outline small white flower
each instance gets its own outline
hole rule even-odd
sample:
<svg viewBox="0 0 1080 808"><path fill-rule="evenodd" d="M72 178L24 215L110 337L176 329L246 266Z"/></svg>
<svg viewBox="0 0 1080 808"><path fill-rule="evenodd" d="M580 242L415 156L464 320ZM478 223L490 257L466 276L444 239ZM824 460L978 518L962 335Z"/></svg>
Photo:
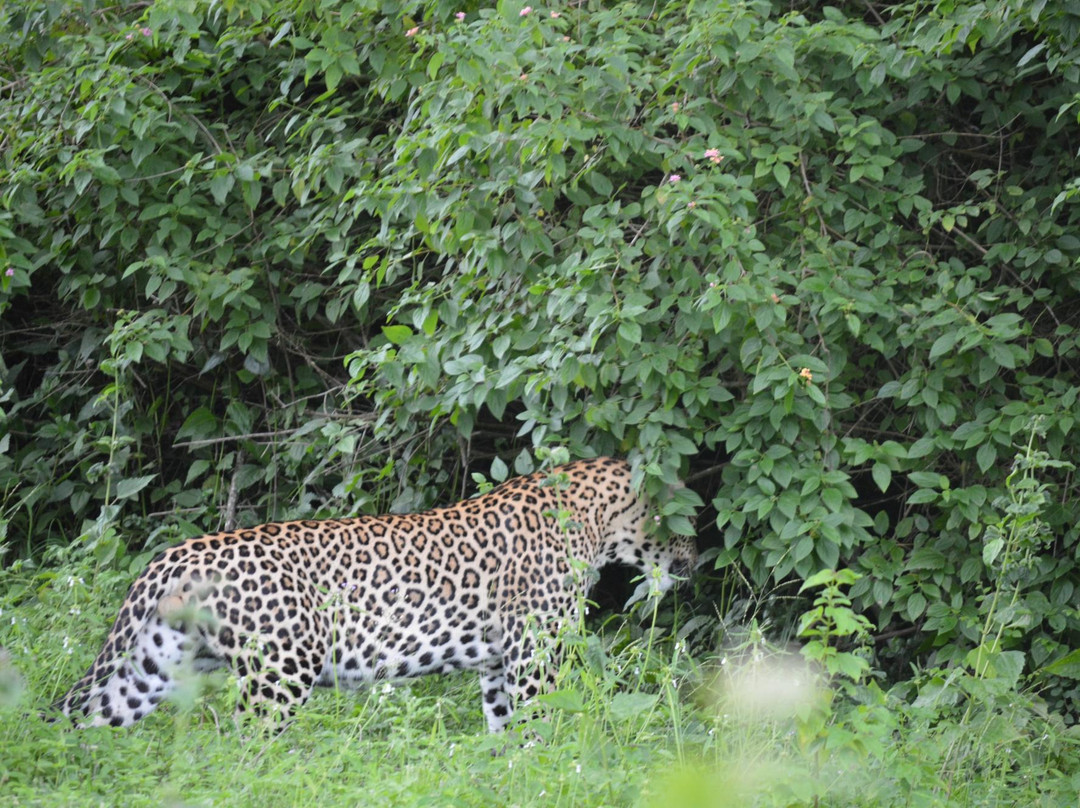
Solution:
<svg viewBox="0 0 1080 808"><path fill-rule="evenodd" d="M575 766L576 773L580 774L582 770L581 764L579 763Z"/></svg>

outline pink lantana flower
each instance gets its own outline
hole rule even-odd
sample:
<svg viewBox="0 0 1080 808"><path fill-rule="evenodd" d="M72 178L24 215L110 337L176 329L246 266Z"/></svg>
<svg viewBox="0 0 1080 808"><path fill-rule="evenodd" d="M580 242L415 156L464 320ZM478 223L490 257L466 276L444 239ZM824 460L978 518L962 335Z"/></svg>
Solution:
<svg viewBox="0 0 1080 808"><path fill-rule="evenodd" d="M411 28L405 32L405 37L414 37L419 31L419 26Z"/></svg>
<svg viewBox="0 0 1080 808"><path fill-rule="evenodd" d="M523 17L529 15L532 11L532 6L525 6L520 10L519 15Z"/></svg>
<svg viewBox="0 0 1080 808"><path fill-rule="evenodd" d="M140 33L145 37L148 37L152 35L152 29L148 27L144 27L140 29Z"/></svg>
<svg viewBox="0 0 1080 808"><path fill-rule="evenodd" d="M455 14L455 18L460 22L464 20L466 16L465 12L460 11Z"/></svg>
<svg viewBox="0 0 1080 808"><path fill-rule="evenodd" d="M671 174L668 178L668 182L672 184L678 183L682 179L680 175L676 174Z"/></svg>

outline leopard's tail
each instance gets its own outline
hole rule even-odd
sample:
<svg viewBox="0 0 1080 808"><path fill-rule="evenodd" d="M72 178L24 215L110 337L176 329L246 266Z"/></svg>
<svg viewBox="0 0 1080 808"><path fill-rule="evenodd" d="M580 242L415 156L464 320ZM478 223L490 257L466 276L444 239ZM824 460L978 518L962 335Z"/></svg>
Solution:
<svg viewBox="0 0 1080 808"><path fill-rule="evenodd" d="M168 592L144 605L139 604L154 589L155 565L151 564L134 582L100 652L87 671L51 709L72 718L81 726L128 726L152 711L175 686L173 673L183 659L184 649L190 644L182 624L175 628L168 619L183 603L172 586Z"/></svg>

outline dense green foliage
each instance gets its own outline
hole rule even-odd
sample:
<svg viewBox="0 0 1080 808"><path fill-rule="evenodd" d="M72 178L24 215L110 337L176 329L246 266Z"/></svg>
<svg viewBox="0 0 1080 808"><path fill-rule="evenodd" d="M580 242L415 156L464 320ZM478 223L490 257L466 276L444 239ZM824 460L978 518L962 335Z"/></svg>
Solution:
<svg viewBox="0 0 1080 808"><path fill-rule="evenodd" d="M456 5L438 0L85 3L34 0L0 5L0 542L6 564L91 551L99 564L128 569L175 537L241 521L422 506L467 494L470 470L496 477L531 468L539 448L630 455L651 494L682 476L693 485L661 505L667 529L685 533L699 494L707 505L697 527L715 542L715 567L740 571L753 590L791 593L823 568L852 570L851 606L873 623L875 666L900 676L925 665L915 689L951 687L946 669L1013 689L1026 674L1057 698L1078 667L1076 466L1080 379L1080 173L1076 169L1080 88L1080 14L1069 5L1023 2L952 4L710 2Z"/></svg>

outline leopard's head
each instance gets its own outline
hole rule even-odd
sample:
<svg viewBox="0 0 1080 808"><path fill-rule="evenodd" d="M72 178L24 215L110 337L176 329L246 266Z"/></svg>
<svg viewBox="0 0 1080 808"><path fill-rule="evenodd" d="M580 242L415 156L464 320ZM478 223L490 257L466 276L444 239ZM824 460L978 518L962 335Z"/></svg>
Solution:
<svg viewBox="0 0 1080 808"><path fill-rule="evenodd" d="M668 590L691 576L697 564L698 556L695 539L689 536L675 535L663 538L652 532L658 517L650 516L644 503L640 501L634 507L625 513L616 528L609 532L603 562L614 562L626 564L636 568L648 575L656 569L660 591Z"/></svg>

